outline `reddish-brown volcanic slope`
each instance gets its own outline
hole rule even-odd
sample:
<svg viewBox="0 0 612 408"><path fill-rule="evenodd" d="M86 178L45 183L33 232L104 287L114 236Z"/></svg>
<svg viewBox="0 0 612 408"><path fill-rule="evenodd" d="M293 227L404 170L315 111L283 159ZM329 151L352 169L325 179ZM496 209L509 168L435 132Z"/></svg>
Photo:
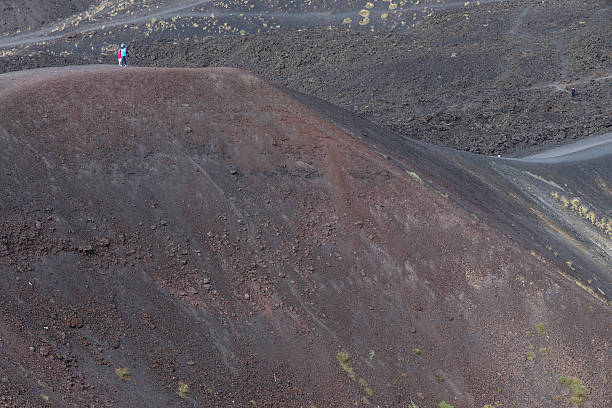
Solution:
<svg viewBox="0 0 612 408"><path fill-rule="evenodd" d="M405 407L413 400L421 407L433 407L443 400L457 407L479 407L497 402L504 407L566 407L572 395L559 376L578 377L586 387L591 406L604 408L610 400L610 307L559 275L559 268L517 240L510 239L401 167L277 89L246 72L233 69L122 69L104 67L50 76L43 71L0 91L0 186L0 406L24 407L45 405L107 407L208 406L348 407L354 405ZM403 164L417 173L435 174L435 165L405 158ZM128 368L130 379L116 375L116 368ZM180 382L187 384L189 392L178 393Z"/></svg>

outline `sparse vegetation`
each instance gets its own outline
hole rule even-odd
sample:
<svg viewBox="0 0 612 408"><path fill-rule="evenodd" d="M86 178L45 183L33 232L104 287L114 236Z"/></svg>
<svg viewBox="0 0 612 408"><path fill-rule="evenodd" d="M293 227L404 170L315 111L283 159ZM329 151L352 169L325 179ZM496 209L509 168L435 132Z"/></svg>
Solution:
<svg viewBox="0 0 612 408"><path fill-rule="evenodd" d="M576 406L581 406L582 403L588 400L588 391L579 378L575 377L567 377L563 376L558 379L560 383L568 387L572 393L572 396L569 401L570 404Z"/></svg>
<svg viewBox="0 0 612 408"><path fill-rule="evenodd" d="M424 184L422 180L418 174L414 172L410 171L407 171L407 174L411 177L416 181L422 184Z"/></svg>
<svg viewBox="0 0 612 408"><path fill-rule="evenodd" d="M356 376L354 371L350 365L349 360L350 362L350 356L345 352L342 351L337 353L337 359L339 363L342 368L347 374L350 379L354 381L355 381Z"/></svg>
<svg viewBox="0 0 612 408"><path fill-rule="evenodd" d="M420 355L422 354L421 350L417 348L413 348L412 351L413 354L416 355Z"/></svg>
<svg viewBox="0 0 612 408"><path fill-rule="evenodd" d="M535 329L540 333L545 333L547 329L546 325L542 322L536 324Z"/></svg>
<svg viewBox="0 0 612 408"><path fill-rule="evenodd" d="M439 408L454 408L454 406L449 404L444 401L441 401L439 404Z"/></svg>
<svg viewBox="0 0 612 408"><path fill-rule="evenodd" d="M188 397L190 391L189 388L188 384L182 381L179 381L178 386L178 390L177 392L180 397L184 399Z"/></svg>
<svg viewBox="0 0 612 408"><path fill-rule="evenodd" d="M127 368L116 367L115 370L116 375L123 381L126 382L130 380L131 379L130 372Z"/></svg>
<svg viewBox="0 0 612 408"><path fill-rule="evenodd" d="M49 403L51 400L49 396L45 394L40 394L40 398L46 403Z"/></svg>
<svg viewBox="0 0 612 408"><path fill-rule="evenodd" d="M530 351L525 354L525 356L526 360L530 361L534 361L536 357L536 354L534 352Z"/></svg>
<svg viewBox="0 0 612 408"><path fill-rule="evenodd" d="M0 381L3 383L7 383L9 382L9 378L5 376L3 376Z"/></svg>

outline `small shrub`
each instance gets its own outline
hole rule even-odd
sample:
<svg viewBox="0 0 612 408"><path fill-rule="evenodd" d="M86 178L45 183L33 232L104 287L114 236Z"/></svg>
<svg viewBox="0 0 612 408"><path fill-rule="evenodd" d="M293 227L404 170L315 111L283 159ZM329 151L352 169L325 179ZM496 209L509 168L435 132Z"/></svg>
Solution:
<svg viewBox="0 0 612 408"><path fill-rule="evenodd" d="M337 353L337 359L339 363L342 368L347 374L351 380L355 381L356 376L354 371L350 365L349 362L350 358L348 354L348 353L342 351Z"/></svg>
<svg viewBox="0 0 612 408"><path fill-rule="evenodd" d="M545 333L547 329L546 325L544 323L540 322L541 323L536 324L535 329L540 333Z"/></svg>
<svg viewBox="0 0 612 408"><path fill-rule="evenodd" d="M422 184L423 184L423 182L419 175L416 173L411 171L407 171L407 174L416 181Z"/></svg>
<svg viewBox="0 0 612 408"><path fill-rule="evenodd" d="M184 399L188 397L189 393L189 387L185 382L179 381L178 386L178 392L177 392L180 397Z"/></svg>
<svg viewBox="0 0 612 408"><path fill-rule="evenodd" d="M536 357L536 354L534 352L530 351L525 354L525 356L526 360L530 361L534 361Z"/></svg>
<svg viewBox="0 0 612 408"><path fill-rule="evenodd" d="M118 377L123 381L126 382L130 380L131 379L130 372L127 368L123 368L119 367L117 368L115 368L115 372Z"/></svg>

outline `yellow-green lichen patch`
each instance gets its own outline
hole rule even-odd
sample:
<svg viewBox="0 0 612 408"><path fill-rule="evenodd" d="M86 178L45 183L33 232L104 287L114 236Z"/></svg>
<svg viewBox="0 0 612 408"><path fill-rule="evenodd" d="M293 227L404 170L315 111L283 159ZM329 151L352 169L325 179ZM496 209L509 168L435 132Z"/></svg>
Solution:
<svg viewBox="0 0 612 408"><path fill-rule="evenodd" d="M569 388L573 396L569 399L569 403L574 406L581 406L583 402L588 401L588 391L586 387L579 378L575 377L567 377L563 376L559 377L558 381Z"/></svg>
<svg viewBox="0 0 612 408"><path fill-rule="evenodd" d="M413 354L416 355L420 355L422 354L421 350L417 348L413 348L412 351Z"/></svg>
<svg viewBox="0 0 612 408"><path fill-rule="evenodd" d="M44 394L40 394L40 398L46 403L49 403L50 401L50 397L48 395Z"/></svg>
<svg viewBox="0 0 612 408"><path fill-rule="evenodd" d="M351 380L355 381L356 376L354 371L352 367L350 365L350 357L348 353L342 351L337 353L337 359L342 369L346 372L348 376Z"/></svg>
<svg viewBox="0 0 612 408"><path fill-rule="evenodd" d="M188 397L190 391L189 388L188 384L182 381L179 381L178 386L178 390L177 392L180 397L184 399Z"/></svg>
<svg viewBox="0 0 612 408"><path fill-rule="evenodd" d="M536 324L535 328L537 332L541 333L545 333L547 329L545 323L541 322L537 324Z"/></svg>
<svg viewBox="0 0 612 408"><path fill-rule="evenodd" d="M367 395L371 396L373 395L373 391L369 386L366 380L362 378L359 379L359 384L363 387L364 391Z"/></svg>
<svg viewBox="0 0 612 408"><path fill-rule="evenodd" d="M424 184L420 176L416 173L412 171L406 171L408 175L416 181L422 184Z"/></svg>
<svg viewBox="0 0 612 408"><path fill-rule="evenodd" d="M116 367L115 370L116 375L123 381L126 382L130 380L131 379L130 372L127 368Z"/></svg>
<svg viewBox="0 0 612 408"><path fill-rule="evenodd" d="M584 205L578 197L574 197L570 199L554 191L550 193L552 198L559 202L560 208L570 210L576 215L590 222L595 227L600 230L612 240L612 219L608 218L604 216L600 217L595 214L588 206Z"/></svg>

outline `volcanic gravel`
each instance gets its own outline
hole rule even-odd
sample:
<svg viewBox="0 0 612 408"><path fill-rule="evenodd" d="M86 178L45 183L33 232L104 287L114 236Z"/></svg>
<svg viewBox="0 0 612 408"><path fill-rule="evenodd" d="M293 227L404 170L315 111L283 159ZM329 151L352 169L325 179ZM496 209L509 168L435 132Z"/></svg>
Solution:
<svg viewBox="0 0 612 408"><path fill-rule="evenodd" d="M112 65L18 73L1 79L8 84L0 92L0 275L0 407L36 407L42 405L104 407L204 406L323 407L372 406L438 406L443 399L456 407L480 407L491 403L520 407L564 407L572 396L558 378L575 376L588 387L589 405L603 408L609 399L609 305L576 286L551 259L572 259L572 268L581 269L580 259L564 255L574 245L547 239L544 248L523 225L532 204L518 199L522 194L492 174L509 161L458 152L408 140L320 101L314 113L307 98L298 100L246 72L224 68L201 70L117 69ZM552 179L564 185L564 194L577 188L534 167L517 173L544 181L541 197L551 198ZM597 185L597 173L584 164L573 173L588 172L593 183L580 183L580 190ZM499 224L505 215L517 217L510 231ZM333 125L346 120L351 126Z"/></svg>

